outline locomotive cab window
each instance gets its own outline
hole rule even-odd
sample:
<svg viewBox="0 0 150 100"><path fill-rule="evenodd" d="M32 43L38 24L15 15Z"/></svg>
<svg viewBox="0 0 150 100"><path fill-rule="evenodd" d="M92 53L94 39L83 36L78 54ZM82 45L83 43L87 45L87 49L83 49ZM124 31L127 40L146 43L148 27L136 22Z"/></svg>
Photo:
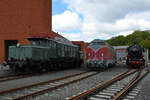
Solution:
<svg viewBox="0 0 150 100"><path fill-rule="evenodd" d="M98 44L102 45L106 45L106 43L104 42L98 42Z"/></svg>
<svg viewBox="0 0 150 100"><path fill-rule="evenodd" d="M36 45L36 41L30 41L30 44L34 46Z"/></svg>
<svg viewBox="0 0 150 100"><path fill-rule="evenodd" d="M41 43L41 41L37 41L34 40L30 41L31 45L36 46L40 45Z"/></svg>
<svg viewBox="0 0 150 100"><path fill-rule="evenodd" d="M49 41L49 47L52 48L52 41Z"/></svg>
<svg viewBox="0 0 150 100"><path fill-rule="evenodd" d="M56 42L54 42L54 48L56 48Z"/></svg>

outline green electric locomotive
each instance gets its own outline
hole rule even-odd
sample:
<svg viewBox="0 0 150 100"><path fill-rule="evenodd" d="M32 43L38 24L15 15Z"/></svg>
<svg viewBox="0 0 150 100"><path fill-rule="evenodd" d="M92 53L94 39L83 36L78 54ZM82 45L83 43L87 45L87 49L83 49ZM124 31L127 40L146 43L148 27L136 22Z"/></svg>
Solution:
<svg viewBox="0 0 150 100"><path fill-rule="evenodd" d="M16 72L26 72L30 73L37 72L44 72L54 70L77 67L81 65L83 61L83 54L80 50L80 47L76 45L72 44L72 42L66 39L56 37L55 39L46 38L32 37L27 39L31 42L30 43L29 45L19 46L20 45L13 46L9 46L8 60L6 61L7 63L10 67L10 69L14 70Z"/></svg>

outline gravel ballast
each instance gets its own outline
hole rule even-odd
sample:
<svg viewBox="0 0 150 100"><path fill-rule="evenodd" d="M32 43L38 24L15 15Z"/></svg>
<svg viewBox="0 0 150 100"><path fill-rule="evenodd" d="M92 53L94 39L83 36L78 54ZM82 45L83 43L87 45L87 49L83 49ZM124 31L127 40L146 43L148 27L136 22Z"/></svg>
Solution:
<svg viewBox="0 0 150 100"><path fill-rule="evenodd" d="M3 90L11 89L19 87L26 85L30 85L31 84L40 82L54 79L62 77L69 75L76 74L74 73L79 73L87 70L83 69L85 68L78 68L74 69L71 69L59 71L48 73L50 74L45 74L38 76L29 77L20 79L14 80L3 82L0 83L0 91L5 91Z"/></svg>
<svg viewBox="0 0 150 100"><path fill-rule="evenodd" d="M55 90L47 92L41 95L30 98L28 99L31 100L64 100L68 97L70 97L86 90L90 88L94 87L98 84L103 82L109 80L114 77L120 73L125 72L123 71L129 70L123 65L117 65L117 66L106 70L103 72L99 74L86 79L66 86L61 88L59 88ZM18 87L35 83L43 81L51 80L54 79L69 75L85 71L86 70L88 70L84 68L77 68L75 69L71 69L54 72L52 72L52 73L39 76L29 77L31 78L26 78L4 82L0 83L0 89L1 91ZM140 90L137 95L133 100L150 100L150 92L149 94L150 88L149 84L150 82L150 73L135 87L138 88ZM0 75L5 72L7 72L8 71L1 70L0 73Z"/></svg>
<svg viewBox="0 0 150 100"><path fill-rule="evenodd" d="M150 73L144 79L142 79L142 81L140 83L137 84L137 87L140 87L140 91L135 99L135 100L150 100ZM148 69L150 69L149 67ZM150 67L150 66L149 66Z"/></svg>
<svg viewBox="0 0 150 100"><path fill-rule="evenodd" d="M124 66L119 65L119 66L114 67L107 70L97 75L91 77L84 80L80 81L77 82L66 86L52 91L45 93L45 94L34 97L32 99L30 98L32 100L64 100L68 97L70 97L86 90L90 88L94 87L100 83L104 82L105 81L109 80L119 74L125 71L127 71L127 68Z"/></svg>
<svg viewBox="0 0 150 100"><path fill-rule="evenodd" d="M1 63L0 66L0 75L4 75L10 73L12 71L9 70L9 66L3 66Z"/></svg>

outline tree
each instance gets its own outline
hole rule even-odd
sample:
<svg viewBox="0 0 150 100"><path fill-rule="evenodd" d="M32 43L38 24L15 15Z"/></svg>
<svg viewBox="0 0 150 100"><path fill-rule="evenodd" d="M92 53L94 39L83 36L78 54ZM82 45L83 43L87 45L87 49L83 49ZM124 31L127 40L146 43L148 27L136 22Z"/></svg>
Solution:
<svg viewBox="0 0 150 100"><path fill-rule="evenodd" d="M146 40L141 41L139 44L145 48L148 49L149 55L149 59L150 57L150 40L146 39Z"/></svg>
<svg viewBox="0 0 150 100"><path fill-rule="evenodd" d="M149 37L150 40L150 34L146 31L135 31L131 34L126 36L127 37L123 36L120 36L114 37L106 41L111 45L114 46L126 45L130 45L134 43L134 42L139 43L143 40L147 39Z"/></svg>
<svg viewBox="0 0 150 100"><path fill-rule="evenodd" d="M113 46L125 45L126 43L126 38L123 36L121 35L116 37L109 39L111 40L107 40L108 43Z"/></svg>
<svg viewBox="0 0 150 100"><path fill-rule="evenodd" d="M112 46L117 46L126 45L130 45L134 43L135 42L139 44L145 48L149 50L149 59L150 57L150 33L146 31L135 31L131 34L126 36L127 37L121 36L114 37L106 41Z"/></svg>

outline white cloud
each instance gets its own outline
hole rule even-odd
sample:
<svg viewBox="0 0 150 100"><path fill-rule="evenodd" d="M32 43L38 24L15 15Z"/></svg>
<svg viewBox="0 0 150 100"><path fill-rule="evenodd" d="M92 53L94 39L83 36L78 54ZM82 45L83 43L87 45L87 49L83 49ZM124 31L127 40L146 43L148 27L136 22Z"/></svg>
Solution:
<svg viewBox="0 0 150 100"><path fill-rule="evenodd" d="M150 30L150 0L132 0L128 1L124 0L62 0L69 5L68 8L70 10L68 10L63 13L62 14L53 16L53 28L54 30L59 32L63 32L64 37L65 36L71 40L79 40L90 41L96 38L105 39L106 39L119 35L126 35L130 34L135 30ZM81 30L81 33L66 33L69 29L74 29ZM82 21L79 15L80 13L83 17Z"/></svg>
<svg viewBox="0 0 150 100"><path fill-rule="evenodd" d="M65 12L61 14L55 15L52 17L53 29L55 31L61 32L65 32L72 29L77 29L81 27L81 21L77 13L69 11L70 10L66 10Z"/></svg>
<svg viewBox="0 0 150 100"><path fill-rule="evenodd" d="M120 28L121 30L119 31L123 31L136 30L146 30L150 29L150 18L149 20L150 16L150 12L143 12L135 14L131 14L125 15L127 16L123 19L117 21L116 23L117 27L119 27L118 31Z"/></svg>
<svg viewBox="0 0 150 100"><path fill-rule="evenodd" d="M137 13L145 11L150 11L150 0L132 0L128 1L124 0L65 0L63 1L69 4L69 8L72 9L73 9L77 12L83 14L83 16L89 18L91 20L97 19L97 20L101 21L112 22L110 21L114 22L119 19L125 18L126 14L133 13Z"/></svg>
<svg viewBox="0 0 150 100"><path fill-rule="evenodd" d="M127 31L125 32L121 32L117 34L120 35L126 36L134 32L132 31Z"/></svg>
<svg viewBox="0 0 150 100"><path fill-rule="evenodd" d="M104 39L105 40L111 38L110 35L104 33L98 34L100 33L97 34L88 32L85 32L81 33L68 33L70 34L66 33L59 33L68 39L72 41L82 41L89 42L93 40L94 39ZM95 35L96 35L96 36L95 37Z"/></svg>

